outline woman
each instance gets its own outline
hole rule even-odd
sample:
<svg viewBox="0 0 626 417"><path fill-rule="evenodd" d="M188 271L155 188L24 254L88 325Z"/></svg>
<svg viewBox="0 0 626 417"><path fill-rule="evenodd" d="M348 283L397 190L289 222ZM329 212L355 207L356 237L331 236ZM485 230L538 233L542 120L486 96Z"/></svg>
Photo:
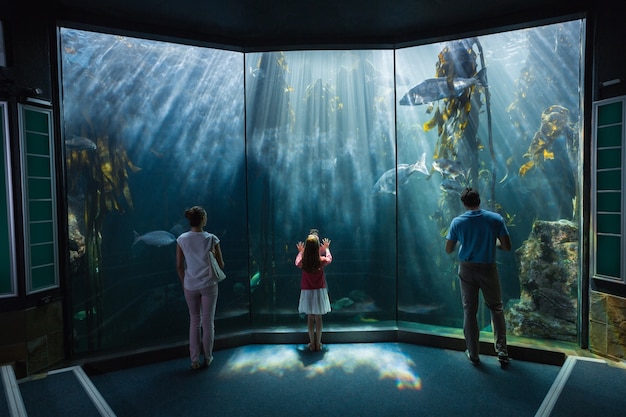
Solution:
<svg viewBox="0 0 626 417"><path fill-rule="evenodd" d="M195 370L208 367L214 359L212 355L214 340L214 321L218 292L218 286L214 277L208 252L213 252L220 267L224 267L223 257L217 236L203 230L207 222L207 213L201 206L195 206L185 211L185 216L189 221L191 230L180 235L177 239L177 258L176 263L178 275L183 287L190 317L189 344L191 363L191 368ZM204 359L200 362L200 356L204 352Z"/></svg>
<svg viewBox="0 0 626 417"><path fill-rule="evenodd" d="M329 249L330 240L326 238L323 239L321 247L317 234L311 234L306 238L306 243L297 242L298 254L295 260L295 265L302 269L301 286L301 291L299 303L299 312L307 315L307 325L309 338L309 342L308 346L311 351L322 351L322 345L321 341L322 333L322 316L331 310L324 271L324 267L332 262L332 256Z"/></svg>

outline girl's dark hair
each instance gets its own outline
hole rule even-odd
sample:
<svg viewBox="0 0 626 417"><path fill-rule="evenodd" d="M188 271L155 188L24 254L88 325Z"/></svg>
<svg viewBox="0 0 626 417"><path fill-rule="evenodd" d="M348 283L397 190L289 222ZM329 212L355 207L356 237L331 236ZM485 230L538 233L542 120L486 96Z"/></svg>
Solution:
<svg viewBox="0 0 626 417"><path fill-rule="evenodd" d="M460 198L462 202L463 202L465 206L470 207L476 207L480 205L480 197L478 191L477 191L469 187L462 191Z"/></svg>
<svg viewBox="0 0 626 417"><path fill-rule="evenodd" d="M185 211L185 216L189 221L190 226L193 227L201 226L203 221L207 218L207 214L204 208L200 206L193 206Z"/></svg>
<svg viewBox="0 0 626 417"><path fill-rule="evenodd" d="M302 269L307 272L313 273L319 270L321 266L321 263L319 253L319 239L316 235L310 234L306 239L304 251L302 261Z"/></svg>

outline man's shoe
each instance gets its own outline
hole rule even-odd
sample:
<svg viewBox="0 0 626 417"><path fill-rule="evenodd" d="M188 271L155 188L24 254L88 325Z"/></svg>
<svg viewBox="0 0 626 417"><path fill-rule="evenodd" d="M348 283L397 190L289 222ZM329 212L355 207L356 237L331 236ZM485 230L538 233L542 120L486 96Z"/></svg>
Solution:
<svg viewBox="0 0 626 417"><path fill-rule="evenodd" d="M500 363L501 367L506 367L510 364L510 360L509 355L503 352L499 352L498 355L498 360Z"/></svg>
<svg viewBox="0 0 626 417"><path fill-rule="evenodd" d="M473 365L477 365L480 364L480 359L478 358L472 358L468 350L466 350L465 353L466 356L470 361Z"/></svg>

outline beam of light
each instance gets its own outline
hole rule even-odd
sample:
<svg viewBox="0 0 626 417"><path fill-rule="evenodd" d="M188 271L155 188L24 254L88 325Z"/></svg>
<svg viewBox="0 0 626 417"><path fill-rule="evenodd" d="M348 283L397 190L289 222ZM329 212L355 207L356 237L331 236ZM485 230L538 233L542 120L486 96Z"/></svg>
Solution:
<svg viewBox="0 0 626 417"><path fill-rule="evenodd" d="M333 369L339 369L346 373L351 374L361 367L372 369L377 372L380 380L393 380L399 390L421 390L422 386L421 378L416 374L414 361L397 346L390 346L382 347L376 344L354 344L338 345L332 344L323 355L309 352L299 352L297 346L291 345L279 345L245 346L238 349L236 354L229 360L221 372L220 376L231 376L264 372L281 377L290 372L301 372L308 378L314 378L324 374Z"/></svg>

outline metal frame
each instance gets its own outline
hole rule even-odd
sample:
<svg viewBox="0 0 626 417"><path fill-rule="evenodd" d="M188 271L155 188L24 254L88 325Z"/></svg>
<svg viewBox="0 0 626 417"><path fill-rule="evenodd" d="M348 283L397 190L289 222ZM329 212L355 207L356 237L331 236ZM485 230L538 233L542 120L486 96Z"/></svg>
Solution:
<svg viewBox="0 0 626 417"><path fill-rule="evenodd" d="M13 297L17 295L16 256L16 252L14 212L13 210L14 206L12 187L12 174L10 148L10 131L8 125L8 102L0 102L0 118L4 119L2 136L3 140L2 144L4 153L3 152L5 171L6 202L7 214L7 223L9 235L8 238L10 265L10 278L12 283L10 292L0 294L0 298Z"/></svg>

